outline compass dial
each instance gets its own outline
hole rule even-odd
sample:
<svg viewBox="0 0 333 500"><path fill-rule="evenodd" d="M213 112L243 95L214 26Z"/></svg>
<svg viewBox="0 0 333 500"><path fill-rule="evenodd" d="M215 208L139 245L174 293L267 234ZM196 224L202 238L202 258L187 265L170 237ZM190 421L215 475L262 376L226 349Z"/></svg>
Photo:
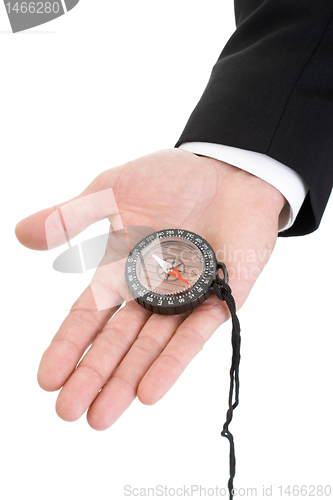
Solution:
<svg viewBox="0 0 333 500"><path fill-rule="evenodd" d="M206 300L210 294L210 288L216 275L216 260L214 252L210 245L201 237L192 232L179 229L170 229L156 232L141 240L132 250L127 260L126 267L126 280L134 298L140 305L153 312L161 314L176 314L192 310Z"/></svg>

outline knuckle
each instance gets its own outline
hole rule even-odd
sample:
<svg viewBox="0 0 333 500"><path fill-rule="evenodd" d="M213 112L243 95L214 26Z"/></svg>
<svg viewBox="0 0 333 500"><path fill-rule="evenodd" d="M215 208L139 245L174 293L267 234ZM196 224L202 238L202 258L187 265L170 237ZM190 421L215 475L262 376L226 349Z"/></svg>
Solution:
<svg viewBox="0 0 333 500"><path fill-rule="evenodd" d="M127 339L122 330L117 330L112 327L112 329L108 329L97 336L96 341L102 342L106 344L108 349L117 349L124 351L128 351L132 343Z"/></svg>
<svg viewBox="0 0 333 500"><path fill-rule="evenodd" d="M77 344L69 339L65 338L64 339L60 339L54 338L51 343L51 344L55 344L58 345L62 343L63 344L67 346L74 347L76 351L78 351L80 354L81 352Z"/></svg>
<svg viewBox="0 0 333 500"><path fill-rule="evenodd" d="M116 381L118 383L126 387L130 387L130 388L135 394L137 390L137 386L132 383L128 380L120 376L115 373L110 380Z"/></svg>
<svg viewBox="0 0 333 500"><path fill-rule="evenodd" d="M72 309L71 309L69 317L72 321L77 322L86 326L96 329L99 327L97 319L92 311L86 309L80 308L74 308L74 305Z"/></svg>
<svg viewBox="0 0 333 500"><path fill-rule="evenodd" d="M208 314L218 326L222 324L230 315L229 311L226 304L215 296L211 296L208 301L201 305L203 311Z"/></svg>
<svg viewBox="0 0 333 500"><path fill-rule="evenodd" d="M183 341L187 344L191 343L196 350L201 350L205 344L205 340L201 333L199 333L196 329L183 326L183 328L178 332L177 337L183 339Z"/></svg>
<svg viewBox="0 0 333 500"><path fill-rule="evenodd" d="M101 388L104 383L104 379L102 375L97 370L90 366L86 366L80 365L74 371L78 373L87 372L90 377L92 375L99 380L99 381Z"/></svg>
<svg viewBox="0 0 333 500"><path fill-rule="evenodd" d="M179 357L173 354L163 353L159 356L159 360L165 364L166 364L171 368L175 368L175 367L181 371L182 372L184 371L186 367L178 358Z"/></svg>
<svg viewBox="0 0 333 500"><path fill-rule="evenodd" d="M145 335L143 335L138 337L133 345L133 347L134 347L143 351L150 354L157 354L161 351L161 347L159 343L152 337Z"/></svg>

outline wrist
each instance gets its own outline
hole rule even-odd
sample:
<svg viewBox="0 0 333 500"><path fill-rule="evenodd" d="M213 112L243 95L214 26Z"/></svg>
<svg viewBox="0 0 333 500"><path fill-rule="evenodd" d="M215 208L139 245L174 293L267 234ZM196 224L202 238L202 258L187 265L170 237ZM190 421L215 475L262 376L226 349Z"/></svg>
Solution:
<svg viewBox="0 0 333 500"><path fill-rule="evenodd" d="M271 184L260 178L246 171L222 161L211 158L207 158L216 164L216 167L219 172L219 176L224 186L224 193L227 186L229 191L237 194L237 198L241 198L241 203L255 205L257 209L269 213L274 217L278 218L283 209L286 205L287 201L281 192Z"/></svg>

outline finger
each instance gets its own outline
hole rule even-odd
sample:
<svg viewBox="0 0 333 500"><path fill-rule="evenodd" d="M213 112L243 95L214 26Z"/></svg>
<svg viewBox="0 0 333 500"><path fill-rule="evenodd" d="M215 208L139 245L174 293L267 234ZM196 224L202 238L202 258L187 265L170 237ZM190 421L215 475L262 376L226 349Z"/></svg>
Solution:
<svg viewBox="0 0 333 500"><path fill-rule="evenodd" d="M130 349L107 383L89 408L87 415L88 422L91 427L97 430L103 430L111 426L124 412L130 405L136 397L136 391L141 379L150 366L163 350L179 326L189 314L185 314L169 317L156 314L152 315L143 328Z"/></svg>
<svg viewBox="0 0 333 500"><path fill-rule="evenodd" d="M58 397L56 407L56 411L61 418L67 421L72 421L76 420L84 413L125 355L151 315L151 313L141 307L136 303L132 301L120 310L115 315L95 339L91 347L65 384Z"/></svg>
<svg viewBox="0 0 333 500"><path fill-rule="evenodd" d="M216 296L212 296L199 308L194 310L191 314L179 327L167 346L145 374L138 387L137 393L138 397L142 403L150 405L155 403L162 398L173 385L191 361L200 351L203 347L205 343L219 326L229 318L230 314L225 303L221 302Z"/></svg>
<svg viewBox="0 0 333 500"><path fill-rule="evenodd" d="M124 272L125 260L117 260L117 248L108 248L88 287L74 305L43 356L38 373L38 378L41 388L51 391L57 390L63 385L75 368L83 353L106 323L124 301L132 301L126 282ZM112 261L107 264L103 262L108 259Z"/></svg>
<svg viewBox="0 0 333 500"><path fill-rule="evenodd" d="M119 305L107 309L97 310L91 288L89 285L74 305L55 336L47 350L43 353L38 372L38 381L40 386L47 391L55 391L61 388L72 372L86 349L90 344L97 334L119 307Z"/></svg>
<svg viewBox="0 0 333 500"><path fill-rule="evenodd" d="M45 250L53 248L66 243L93 223L110 216L115 230L123 228L117 204L114 194L113 187L119 174L119 167L104 172L94 180L88 188L78 196L68 201L53 207L48 208L38 212L20 221L15 228L16 235L19 241L24 245L29 248L37 250Z"/></svg>

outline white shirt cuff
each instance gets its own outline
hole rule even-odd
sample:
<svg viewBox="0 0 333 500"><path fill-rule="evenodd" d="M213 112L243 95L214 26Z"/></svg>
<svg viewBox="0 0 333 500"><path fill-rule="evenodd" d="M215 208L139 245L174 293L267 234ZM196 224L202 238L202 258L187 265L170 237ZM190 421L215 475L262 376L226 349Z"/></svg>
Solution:
<svg viewBox="0 0 333 500"><path fill-rule="evenodd" d="M280 191L287 201L279 216L279 232L290 228L294 222L308 191L308 186L302 177L296 172L289 167L266 155L260 153L223 145L213 143L197 142L182 143L179 148L190 152L217 159L223 161L248 172L262 179L270 184Z"/></svg>

